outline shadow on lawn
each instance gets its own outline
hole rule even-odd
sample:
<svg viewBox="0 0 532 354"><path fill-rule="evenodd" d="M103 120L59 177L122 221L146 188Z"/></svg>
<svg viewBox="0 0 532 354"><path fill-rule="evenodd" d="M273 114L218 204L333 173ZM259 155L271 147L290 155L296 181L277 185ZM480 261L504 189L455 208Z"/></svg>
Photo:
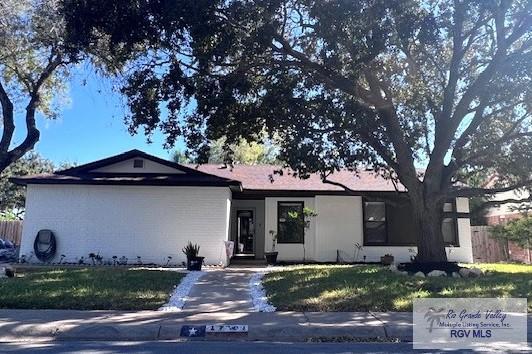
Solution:
<svg viewBox="0 0 532 354"><path fill-rule="evenodd" d="M0 283L0 308L25 309L68 309L91 310L127 310L156 309L165 303L173 287L178 284L183 275L178 273L172 272L107 268L41 268L37 269L24 270L11 279L6 279Z"/></svg>
<svg viewBox="0 0 532 354"><path fill-rule="evenodd" d="M466 279L445 277L433 278L420 278L392 273L387 268L378 266L337 267L333 266L311 266L267 274L263 282L270 300L279 310L306 311L412 311L412 299L430 297L529 297L532 286L532 267L523 267L521 271L508 267L483 267L489 271L484 277ZM529 299L529 308L532 308Z"/></svg>

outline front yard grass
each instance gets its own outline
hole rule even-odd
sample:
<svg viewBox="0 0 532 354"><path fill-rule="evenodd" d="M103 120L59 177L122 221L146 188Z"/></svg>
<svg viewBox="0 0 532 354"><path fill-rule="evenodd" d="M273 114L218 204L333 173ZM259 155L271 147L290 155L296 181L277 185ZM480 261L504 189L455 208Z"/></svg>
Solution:
<svg viewBox="0 0 532 354"><path fill-rule="evenodd" d="M163 271L140 269L105 268L36 268L20 270L15 278L7 279L0 279L0 308L21 309L65 309L88 310L129 310L156 309L166 302L173 287L179 283L184 274L171 271Z"/></svg>
<svg viewBox="0 0 532 354"><path fill-rule="evenodd" d="M532 266L512 264L475 264L474 266L488 271L488 275L477 278L420 278L392 273L386 268L378 265L348 266L321 265L289 267L285 270L269 273L264 277L263 284L270 302L279 310L302 311L412 311L412 300L416 298L439 297L528 297L528 310L532 313Z"/></svg>

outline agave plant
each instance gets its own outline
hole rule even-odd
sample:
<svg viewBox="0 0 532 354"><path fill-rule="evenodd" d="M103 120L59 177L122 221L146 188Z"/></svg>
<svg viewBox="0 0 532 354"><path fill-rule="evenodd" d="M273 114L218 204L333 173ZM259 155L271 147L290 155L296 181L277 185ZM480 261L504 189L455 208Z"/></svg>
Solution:
<svg viewBox="0 0 532 354"><path fill-rule="evenodd" d="M182 252L186 255L187 259L189 259L197 257L199 253L200 247L200 246L196 244L192 244L192 243L193 242L189 241L186 246L182 249Z"/></svg>

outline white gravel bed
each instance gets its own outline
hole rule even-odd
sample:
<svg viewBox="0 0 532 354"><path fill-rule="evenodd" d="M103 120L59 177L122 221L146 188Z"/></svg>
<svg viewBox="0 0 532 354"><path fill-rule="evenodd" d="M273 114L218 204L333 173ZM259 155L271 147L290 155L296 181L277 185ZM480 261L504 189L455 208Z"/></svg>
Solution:
<svg viewBox="0 0 532 354"><path fill-rule="evenodd" d="M187 297L192 287L205 272L199 271L191 271L183 278L178 286L176 286L167 304L164 305L157 310L161 311L170 312L174 312L181 311L187 299Z"/></svg>
<svg viewBox="0 0 532 354"><path fill-rule="evenodd" d="M249 285L251 298L255 311L260 312L275 312L276 308L269 303L262 283L262 279L266 273L262 272L257 272L252 275L250 279Z"/></svg>

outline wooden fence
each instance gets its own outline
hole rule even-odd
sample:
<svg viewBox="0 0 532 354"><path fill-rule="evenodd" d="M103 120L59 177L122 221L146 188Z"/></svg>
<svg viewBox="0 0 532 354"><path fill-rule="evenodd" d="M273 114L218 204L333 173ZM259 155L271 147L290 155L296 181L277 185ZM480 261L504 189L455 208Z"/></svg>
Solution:
<svg viewBox="0 0 532 354"><path fill-rule="evenodd" d="M21 238L22 232L22 221L0 221L0 239L8 240L12 242L16 245L20 245Z"/></svg>
<svg viewBox="0 0 532 354"><path fill-rule="evenodd" d="M490 237L491 230L490 226L471 226L471 237L473 256L474 261L479 263L484 262L503 262L509 260L508 249L508 244Z"/></svg>

